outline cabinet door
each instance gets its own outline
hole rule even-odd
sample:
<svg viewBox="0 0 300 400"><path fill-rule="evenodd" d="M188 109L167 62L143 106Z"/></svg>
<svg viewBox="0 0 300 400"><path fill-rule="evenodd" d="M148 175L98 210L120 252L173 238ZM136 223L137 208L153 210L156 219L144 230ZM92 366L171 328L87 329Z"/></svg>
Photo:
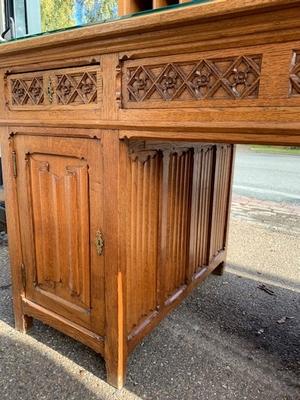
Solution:
<svg viewBox="0 0 300 400"><path fill-rule="evenodd" d="M104 330L104 264L101 246L96 246L96 238L101 239L102 214L102 158L100 141L96 139L68 138L39 136L15 135L14 146L17 164L17 185L23 257L26 276L26 298L48 309L101 335Z"/></svg>

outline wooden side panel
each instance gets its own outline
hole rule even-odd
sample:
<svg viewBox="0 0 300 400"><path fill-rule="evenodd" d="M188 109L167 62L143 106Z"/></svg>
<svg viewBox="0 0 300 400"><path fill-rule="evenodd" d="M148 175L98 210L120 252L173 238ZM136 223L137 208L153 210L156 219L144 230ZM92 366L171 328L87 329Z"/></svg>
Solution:
<svg viewBox="0 0 300 400"><path fill-rule="evenodd" d="M157 306L157 255L159 232L159 205L160 189L162 169L161 154L154 152L146 157L134 155L128 158L128 169L126 186L127 194L126 229L126 237L127 293L127 330L129 331L140 322L141 319L149 315Z"/></svg>
<svg viewBox="0 0 300 400"><path fill-rule="evenodd" d="M220 145L180 142L162 142L134 140L122 145L124 171L123 186L125 212L122 217L124 244L121 257L126 268L126 327L129 340L139 335L169 305L175 303L190 284L215 267L224 260L225 237L228 208L232 153L232 145Z"/></svg>
<svg viewBox="0 0 300 400"><path fill-rule="evenodd" d="M195 149L194 158L193 189L192 194L191 229L190 252L190 260L191 264L190 271L191 277L200 268L208 265L209 261L210 229L211 211L212 207L211 204L213 196L213 175L215 156L215 146L202 146Z"/></svg>
<svg viewBox="0 0 300 400"><path fill-rule="evenodd" d="M213 205L211 226L210 259L216 256L219 252L225 248L225 243L226 223L229 203L228 205L230 190L231 164L232 163L233 147L232 145L217 145L216 152L215 171L214 182Z"/></svg>
<svg viewBox="0 0 300 400"><path fill-rule="evenodd" d="M190 197L193 154L191 148L186 151L171 153L169 163L168 201L167 238L166 264L160 266L164 271L163 284L165 301L183 285L186 283L188 260L189 234L190 214Z"/></svg>

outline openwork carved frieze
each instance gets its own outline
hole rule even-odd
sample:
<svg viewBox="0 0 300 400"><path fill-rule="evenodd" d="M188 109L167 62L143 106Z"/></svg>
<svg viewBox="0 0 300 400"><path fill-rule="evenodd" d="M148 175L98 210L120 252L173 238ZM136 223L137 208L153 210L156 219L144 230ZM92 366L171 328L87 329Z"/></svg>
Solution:
<svg viewBox="0 0 300 400"><path fill-rule="evenodd" d="M194 61L180 62L173 62L165 64L127 66L126 70L126 88L128 101L135 102L155 101L194 100L227 99L249 99L258 97L261 69L262 55L249 55L241 56L212 59L203 59Z"/></svg>
<svg viewBox="0 0 300 400"><path fill-rule="evenodd" d="M300 51L296 51L293 55L292 66L290 74L290 90L289 95L292 96L300 96Z"/></svg>
<svg viewBox="0 0 300 400"><path fill-rule="evenodd" d="M43 82L43 76L37 76L30 79L11 79L11 87L12 103L19 106L26 105L40 105L44 103Z"/></svg>
<svg viewBox="0 0 300 400"><path fill-rule="evenodd" d="M99 100L99 91L102 87L99 76L96 70L89 67L83 68L74 68L41 72L39 73L28 73L8 76L9 104L16 107L55 106L71 106L97 104Z"/></svg>
<svg viewBox="0 0 300 400"><path fill-rule="evenodd" d="M97 102L97 76L96 72L91 72L87 73L80 73L57 75L57 85L55 90L58 100L58 104L86 104L93 103Z"/></svg>

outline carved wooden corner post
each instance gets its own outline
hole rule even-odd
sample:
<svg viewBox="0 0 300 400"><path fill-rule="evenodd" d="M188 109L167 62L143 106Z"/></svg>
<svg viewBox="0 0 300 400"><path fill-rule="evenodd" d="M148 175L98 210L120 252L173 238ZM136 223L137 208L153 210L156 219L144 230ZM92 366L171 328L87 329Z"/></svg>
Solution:
<svg viewBox="0 0 300 400"><path fill-rule="evenodd" d="M19 331L25 333L32 327L32 318L23 313L22 301L22 297L25 293L25 284L24 269L20 235L19 222L19 218L15 211L18 206L18 202L16 186L17 172L17 168L12 138L12 135L8 135L7 129L2 136L7 140L3 140L2 151L3 172L5 184L6 216L9 221L15 221L7 226L9 241L9 248L12 279L13 301L15 324L15 328Z"/></svg>
<svg viewBox="0 0 300 400"><path fill-rule="evenodd" d="M124 297L125 289L125 271L120 262L120 255L122 243L120 229L119 199L121 195L119 192L120 157L119 159L120 147L119 135L117 131L103 131L104 177L104 202L105 206L104 221L105 259L105 292L106 316L105 357L108 383L117 388L122 388L125 383L127 355L125 325L125 301Z"/></svg>

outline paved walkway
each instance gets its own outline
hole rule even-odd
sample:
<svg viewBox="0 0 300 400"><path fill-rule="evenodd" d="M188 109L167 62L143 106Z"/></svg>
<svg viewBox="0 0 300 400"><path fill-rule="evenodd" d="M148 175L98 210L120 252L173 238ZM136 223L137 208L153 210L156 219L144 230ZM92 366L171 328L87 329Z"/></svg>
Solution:
<svg viewBox="0 0 300 400"><path fill-rule="evenodd" d="M226 270L251 279L259 279L266 283L271 284L300 292L300 207L277 203L273 203L234 196L232 206L232 216L230 224L228 254L227 259L228 265Z"/></svg>

